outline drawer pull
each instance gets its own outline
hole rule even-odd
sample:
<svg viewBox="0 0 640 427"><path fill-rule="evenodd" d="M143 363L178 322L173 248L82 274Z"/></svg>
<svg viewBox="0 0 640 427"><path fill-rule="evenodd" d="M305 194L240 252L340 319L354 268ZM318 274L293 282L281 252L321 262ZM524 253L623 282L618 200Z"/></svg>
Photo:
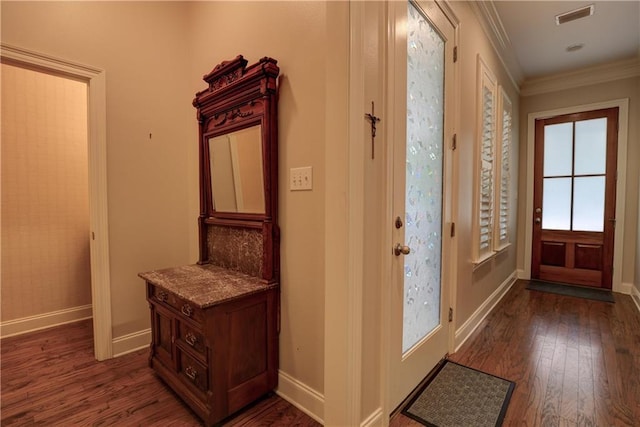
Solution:
<svg viewBox="0 0 640 427"><path fill-rule="evenodd" d="M197 342L197 338L193 333L189 332L186 335L185 340L189 345L193 347Z"/></svg>
<svg viewBox="0 0 640 427"><path fill-rule="evenodd" d="M157 299L162 302L163 302L167 301L168 295L166 292L162 291L158 291L156 294L156 299Z"/></svg>
<svg viewBox="0 0 640 427"><path fill-rule="evenodd" d="M197 371L192 367L191 366L187 366L185 369L185 375L193 381L195 381L197 376Z"/></svg>
<svg viewBox="0 0 640 427"><path fill-rule="evenodd" d="M188 304L184 304L181 309L182 314L183 314L188 317L191 317L193 311L192 307Z"/></svg>

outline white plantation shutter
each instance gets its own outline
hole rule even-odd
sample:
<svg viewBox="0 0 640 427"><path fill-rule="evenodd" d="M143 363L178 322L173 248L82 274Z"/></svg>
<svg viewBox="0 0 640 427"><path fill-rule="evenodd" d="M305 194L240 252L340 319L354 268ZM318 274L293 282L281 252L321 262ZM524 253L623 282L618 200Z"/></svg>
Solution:
<svg viewBox="0 0 640 427"><path fill-rule="evenodd" d="M494 234L494 250L498 250L506 246L509 242L508 228L510 213L510 207L509 203L510 197L510 159L512 135L512 108L511 103L506 94L501 89L500 106L501 113L499 148L499 156L497 168L499 180L499 188L497 192L496 207L496 211L497 219Z"/></svg>
<svg viewBox="0 0 640 427"><path fill-rule="evenodd" d="M478 159L479 183L477 187L476 204L477 208L475 226L474 258L477 263L493 253L494 216L495 158L496 112L496 80L478 55L479 113L479 140Z"/></svg>

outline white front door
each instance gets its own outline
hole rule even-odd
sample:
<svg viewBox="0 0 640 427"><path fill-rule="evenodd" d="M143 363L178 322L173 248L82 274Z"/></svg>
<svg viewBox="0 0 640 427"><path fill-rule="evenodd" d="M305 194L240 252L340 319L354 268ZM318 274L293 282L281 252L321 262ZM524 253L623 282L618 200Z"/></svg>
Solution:
<svg viewBox="0 0 640 427"><path fill-rule="evenodd" d="M389 47L389 107L392 117L391 142L393 146L393 212L392 224L393 247L389 251L392 261L391 324L388 403L391 409L397 407L448 352L450 335L449 310L451 279L452 163L453 69L454 27L435 2L420 1L416 2L391 2L389 18L393 29Z"/></svg>

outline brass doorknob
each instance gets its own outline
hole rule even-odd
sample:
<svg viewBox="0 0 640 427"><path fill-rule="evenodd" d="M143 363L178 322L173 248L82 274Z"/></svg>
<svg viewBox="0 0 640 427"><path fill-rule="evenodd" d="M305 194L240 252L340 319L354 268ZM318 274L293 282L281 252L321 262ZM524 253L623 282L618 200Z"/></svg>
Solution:
<svg viewBox="0 0 640 427"><path fill-rule="evenodd" d="M401 254L406 255L408 255L410 252L411 251L409 247L399 243L395 246L394 251L394 252L396 256L400 256Z"/></svg>
<svg viewBox="0 0 640 427"><path fill-rule="evenodd" d="M540 222L541 224L541 219L540 217L536 217L535 220L535 222L539 224Z"/></svg>

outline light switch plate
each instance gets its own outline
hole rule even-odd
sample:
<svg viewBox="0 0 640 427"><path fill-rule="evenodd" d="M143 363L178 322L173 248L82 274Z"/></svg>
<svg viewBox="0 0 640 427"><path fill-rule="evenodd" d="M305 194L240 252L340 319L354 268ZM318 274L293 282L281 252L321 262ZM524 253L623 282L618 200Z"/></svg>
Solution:
<svg viewBox="0 0 640 427"><path fill-rule="evenodd" d="M290 191L312 190L312 166L307 167L291 168L290 171Z"/></svg>

